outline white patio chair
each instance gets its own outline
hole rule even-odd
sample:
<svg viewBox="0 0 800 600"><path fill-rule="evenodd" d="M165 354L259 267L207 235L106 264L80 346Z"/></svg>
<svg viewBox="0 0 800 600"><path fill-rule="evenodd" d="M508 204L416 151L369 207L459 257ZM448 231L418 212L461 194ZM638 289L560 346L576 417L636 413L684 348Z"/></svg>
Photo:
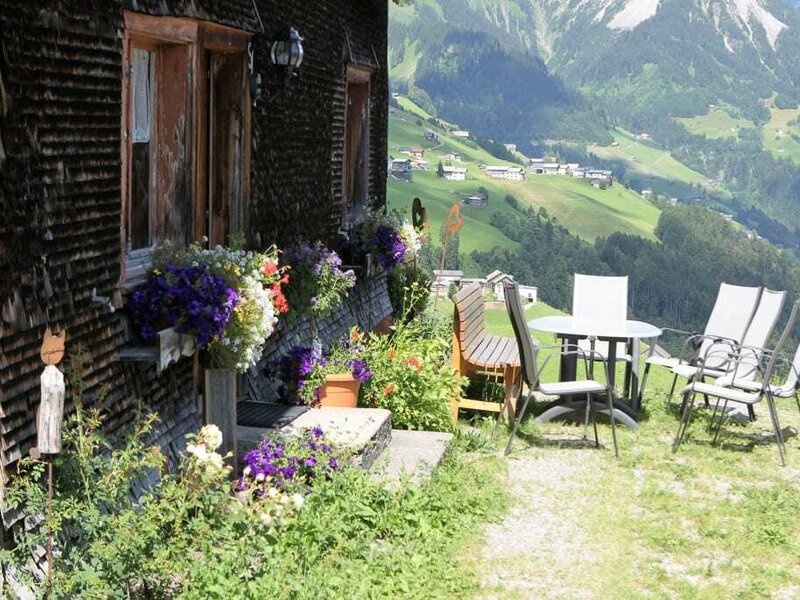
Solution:
<svg viewBox="0 0 800 600"><path fill-rule="evenodd" d="M770 356L765 368L758 368L761 379L760 383L750 379L736 380L735 376L729 374L730 380L726 382L725 375L712 384L703 382L703 363L707 362L713 352L721 353L725 351L711 349L703 358L699 372L681 392L684 398L680 424L673 445L673 453L677 451L689 427L696 393L716 399L709 429L714 430L713 444L717 441L721 428L727 416L727 407L730 402L742 404L750 407L764 399L768 408L782 464L785 465L785 444L774 399L776 397L790 397L796 393L798 378L798 368L800 361L800 348L796 351L790 367L790 372L785 382L781 385L773 385L771 381L781 357L781 351L790 335L796 321L800 301L795 301L788 321L773 351L763 351ZM730 362L741 362L746 354L739 351L737 358L731 358L729 351L726 356ZM714 423L718 412L720 413L715 427ZM720 402L724 403L720 411Z"/></svg>
<svg viewBox="0 0 800 600"><path fill-rule="evenodd" d="M732 372L737 380L755 380L759 371L765 347L781 313L786 295L786 291L778 291L763 289L754 315L746 331L741 345L734 345L728 349L728 356L723 352L719 352L719 358L703 369L703 378L719 378ZM698 376L699 366L690 364L682 364L672 368L674 375L684 377L688 380ZM750 420L755 420L754 406L750 403L747 407Z"/></svg>
<svg viewBox="0 0 800 600"><path fill-rule="evenodd" d="M504 286L505 303L518 345L522 372L522 378L528 389L528 393L514 422L512 431L505 450L505 455L509 455L519 424L524 416L534 390L550 396L568 395L585 396L586 400L584 427L584 439L586 439L589 420L593 423L594 429L595 445L599 447L595 414L596 409L592 398L593 394L606 395L606 405L598 411L608 414L611 425L615 456L618 456L618 448L613 404L615 393L609 385L598 382L589 378L588 357L593 351L584 351L573 345L568 345L553 347L556 352L548 356L540 368L537 366L538 353L541 348L528 329L519 295L518 284L505 281ZM552 356L576 355L583 357L587 380L563 381L555 383L542 383L539 377ZM606 381L608 381L608 363L604 362L606 370ZM520 386L520 399L522 396L522 386Z"/></svg>
<svg viewBox="0 0 800 600"><path fill-rule="evenodd" d="M654 353L655 345L651 346L646 360L639 397L644 398L650 367L655 366L673 369L683 364L693 365L699 356L708 356L713 362L704 366L709 369L723 369L734 344L741 344L748 327L756 311L762 288L731 285L723 282L720 286L716 300L703 334L692 333L670 328L662 328L663 331L676 333L685 337L681 353L676 357L667 357L659 356ZM677 382L678 374L674 375L667 402L671 400Z"/></svg>
<svg viewBox="0 0 800 600"><path fill-rule="evenodd" d="M783 383L779 385L769 383L769 391L774 398L789 398L794 397L799 413L800 411L800 346L799 344L791 361L780 356L778 361L788 365L788 371L787 376ZM733 374L728 374L719 378L715 381L715 385L737 389L749 392L758 392L763 386L762 382L752 379L739 379Z"/></svg>
<svg viewBox="0 0 800 600"><path fill-rule="evenodd" d="M574 279L572 313L573 317L594 322L609 322L618 323L627 321L628 289L628 277L598 276L579 274L575 274ZM585 339L577 341L579 348L585 351L594 350L594 360L600 359L606 361L609 353L609 342L601 340L589 340ZM626 354L625 343L618 342L616 349L616 361L623 361L630 360L630 356Z"/></svg>

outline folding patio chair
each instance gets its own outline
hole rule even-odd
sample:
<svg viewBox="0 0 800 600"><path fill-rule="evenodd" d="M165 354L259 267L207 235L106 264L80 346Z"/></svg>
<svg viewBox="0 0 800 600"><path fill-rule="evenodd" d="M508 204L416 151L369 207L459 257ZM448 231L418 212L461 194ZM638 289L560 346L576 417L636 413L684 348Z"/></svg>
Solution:
<svg viewBox="0 0 800 600"><path fill-rule="evenodd" d="M628 277L604 276L597 276L581 274L574 274L572 315L577 318L584 319L595 322L623 322L627 320L628 295ZM609 342L600 340L578 340L578 346L584 351L595 350L595 356L599 356L603 360L607 360ZM623 361L630 360L630 356L626 355L625 343L618 342L616 350L616 361Z"/></svg>
<svg viewBox="0 0 800 600"><path fill-rule="evenodd" d="M704 365L703 378L719 378L736 370L735 376L737 380L755 379L762 359L762 354L772 332L780 316L787 292L770 290L765 288L762 292L754 315L748 326L738 352L736 346L728 348L730 356L739 359L735 361L729 361L723 352L709 365ZM698 376L699 366L690 364L681 364L676 366L672 370L675 375L691 379ZM750 418L754 419L753 406L748 406Z"/></svg>
<svg viewBox="0 0 800 600"><path fill-rule="evenodd" d="M731 385L725 386L716 383L706 383L702 381L703 365L713 352L724 353L724 350L710 348L704 359L698 374L681 392L684 397L682 413L672 450L676 453L683 440L690 422L696 394L699 393L716 399L709 429L714 430L713 444L717 441L721 428L727 416L727 406L731 402L752 406L764 399L767 405L776 439L782 465L785 465L785 445L774 398L778 392L791 395L797 384L797 371L794 363L799 359L796 352L790 374L783 386L771 386L771 379L780 360L780 353L794 326L800 306L799 300L793 306L789 319L773 351L769 353L769 361L763 370L759 367L762 382L757 386L753 385L754 390L748 391ZM733 359L727 351L727 359L732 362L741 362L744 353L738 351ZM719 411L718 423L714 425ZM720 402L724 403L720 412Z"/></svg>
<svg viewBox="0 0 800 600"><path fill-rule="evenodd" d="M788 367L788 372L785 381L780 385L769 384L769 388L773 397L782 398L789 398L794 397L800 413L800 346L799 344L791 361L780 356L778 357L778 361L782 363L786 363ZM724 375L716 380L714 384L724 387L730 387L752 392L758 391L763 387L763 383L754 379L748 378L739 378L737 372ZM765 354L772 354L766 351L761 351Z"/></svg>
<svg viewBox="0 0 800 600"><path fill-rule="evenodd" d="M537 366L538 353L540 349L538 342L532 337L526 323L519 295L518 284L508 282L504 284L505 303L519 349L523 382L528 386L528 393L514 422L512 432L505 450L505 455L509 454L520 422L523 419L533 392L538 391L547 395L586 395L586 406L584 422L584 440L587 433L588 425L590 418L594 427L595 443L599 448L599 443L591 394L605 394L607 399L607 410L611 424L615 455L618 456L618 449L615 418L613 412L614 391L607 384L603 384L589 378L589 369L587 356L593 351L585 351L573 345L555 346L551 349L561 350L548 356L542 366L542 370L553 356L577 355L584 357L587 379L579 381L563 381L556 383L541 383L540 378L541 370ZM522 386L520 386L520 399L522 395ZM606 371L606 381L610 380Z"/></svg>
<svg viewBox="0 0 800 600"><path fill-rule="evenodd" d="M643 398L651 365L672 369L682 364L695 364L698 357L708 355L715 362L705 365L707 369L723 367L732 344L740 344L755 313L761 293L761 288L731 285L723 282L720 286L716 300L703 334L692 333L670 328L662 328L663 331L676 333L685 337L682 350L678 357L663 357L655 354L655 344L651 345L645 365L639 397ZM674 374L668 400L672 398L677 381L678 374ZM716 353L717 348L726 352ZM713 356L708 352L713 348Z"/></svg>

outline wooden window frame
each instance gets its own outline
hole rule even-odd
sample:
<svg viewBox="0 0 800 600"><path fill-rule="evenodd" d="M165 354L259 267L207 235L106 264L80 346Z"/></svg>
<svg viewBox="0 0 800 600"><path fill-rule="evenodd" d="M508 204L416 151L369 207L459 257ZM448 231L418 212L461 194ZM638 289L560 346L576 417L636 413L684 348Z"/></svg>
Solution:
<svg viewBox="0 0 800 600"><path fill-rule="evenodd" d="M371 173L371 144L371 115L372 83L373 69L358 65L347 65L345 73L345 79L344 94L345 98L344 107L344 130L341 192L343 203L343 223L347 224L347 217L350 212L359 210L363 206L355 203L348 193L348 163L350 159L348 146L349 130L348 121L350 97L349 90L350 84L362 84L367 86L367 93L365 105L366 115L366 146L365 150L367 157L366 194L368 199Z"/></svg>
<svg viewBox="0 0 800 600"><path fill-rule="evenodd" d="M191 225L186 238L200 243L206 233L208 222L208 167L209 159L208 136L208 52L225 53L241 53L247 61L252 34L222 25L186 18L147 15L131 11L124 11L124 24L122 63L123 71L121 137L121 201L120 238L122 259L120 285L124 288L131 287L151 263L153 250L143 249L128 253L127 247L131 190L131 125L132 112L130 88L130 73L132 50L137 49L154 50L164 45L184 44L188 50L187 79L189 150L188 194L191 200ZM251 137L250 78L244 77L242 93L244 101L243 129L245 137L242 170L243 202L249 206L250 194ZM128 273L129 257L137 267ZM157 126L151 134L157 143ZM246 211L246 205L240 209Z"/></svg>

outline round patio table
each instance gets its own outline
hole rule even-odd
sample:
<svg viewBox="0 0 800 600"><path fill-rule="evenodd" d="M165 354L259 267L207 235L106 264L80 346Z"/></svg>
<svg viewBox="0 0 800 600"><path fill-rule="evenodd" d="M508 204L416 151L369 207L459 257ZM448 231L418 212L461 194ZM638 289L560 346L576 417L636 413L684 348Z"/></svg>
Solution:
<svg viewBox="0 0 800 600"><path fill-rule="evenodd" d="M625 357L626 365L624 395L631 404L615 401L614 417L632 429L637 428L635 418L639 408L639 367L640 343L642 339L657 338L662 334L662 330L654 325L641 321L629 320L618 322L607 322L577 318L568 315L542 317L528 321L528 327L533 330L552 333L562 340L563 345L576 345L579 339L602 340L608 342L609 385L614 386L617 342L625 342L629 355ZM585 407L585 401L579 401L571 397L562 397L545 410L535 421L544 422ZM560 374L560 381L574 381L577 374L577 355L573 354L561 357ZM605 406L598 403L597 410L601 412L607 412Z"/></svg>

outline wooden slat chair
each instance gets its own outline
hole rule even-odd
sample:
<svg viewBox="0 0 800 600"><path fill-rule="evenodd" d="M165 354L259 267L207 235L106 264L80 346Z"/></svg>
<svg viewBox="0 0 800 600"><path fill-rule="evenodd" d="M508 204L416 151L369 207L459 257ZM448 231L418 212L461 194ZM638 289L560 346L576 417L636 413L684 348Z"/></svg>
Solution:
<svg viewBox="0 0 800 600"><path fill-rule="evenodd" d="M462 398L459 402L459 408L497 412L502 412L504 406L512 419L521 380L521 373L518 346L514 338L489 335L486 330L484 316L484 300L481 286L476 283L467 286L455 294L452 298L454 305L453 367L463 376L484 374L492 381L502 382L505 390L503 403L476 399Z"/></svg>

